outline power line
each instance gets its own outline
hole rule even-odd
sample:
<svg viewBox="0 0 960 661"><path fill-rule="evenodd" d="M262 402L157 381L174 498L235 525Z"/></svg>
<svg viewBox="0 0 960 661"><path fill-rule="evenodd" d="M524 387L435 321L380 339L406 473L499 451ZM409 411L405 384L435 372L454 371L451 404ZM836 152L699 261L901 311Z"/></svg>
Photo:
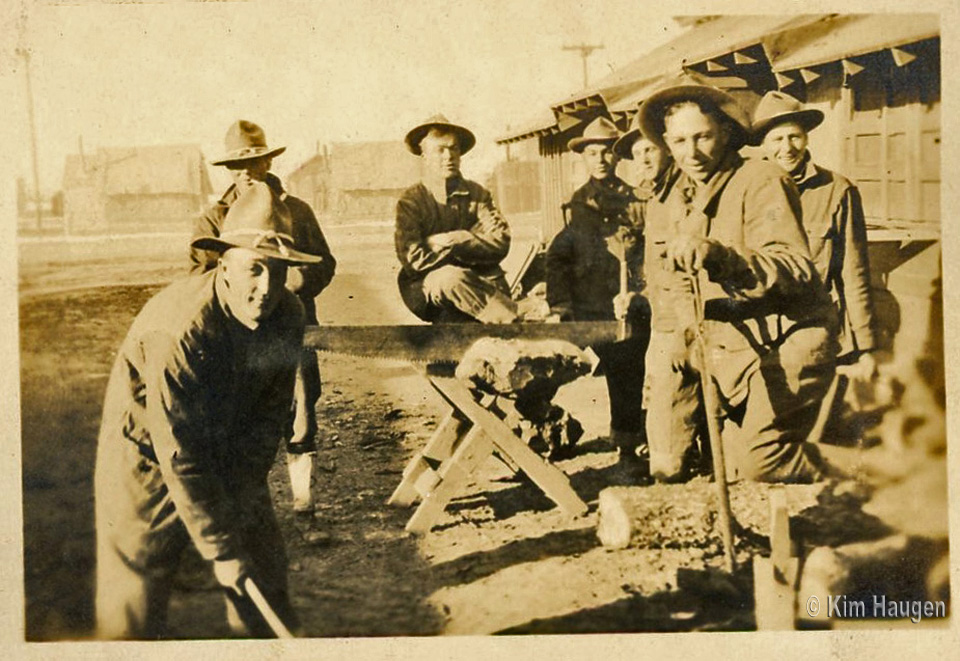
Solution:
<svg viewBox="0 0 960 661"><path fill-rule="evenodd" d="M593 45L581 43L581 44L562 45L562 49L569 51L579 51L581 56L582 62L583 86L585 90L588 86L588 76L587 59L595 50L604 49L604 44L597 44Z"/></svg>
<svg viewBox="0 0 960 661"><path fill-rule="evenodd" d="M36 218L38 231L42 230L42 204L40 188L39 171L37 151L37 144L32 87L30 73L30 52L25 48L17 48L16 53L23 58L26 84L26 98L30 130L32 163Z"/></svg>

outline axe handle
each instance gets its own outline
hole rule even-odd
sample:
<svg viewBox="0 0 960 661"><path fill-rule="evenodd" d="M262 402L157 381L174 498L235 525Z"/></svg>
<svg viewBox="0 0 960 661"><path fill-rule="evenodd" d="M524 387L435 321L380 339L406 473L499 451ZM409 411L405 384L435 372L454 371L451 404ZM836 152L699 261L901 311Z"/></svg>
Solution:
<svg viewBox="0 0 960 661"><path fill-rule="evenodd" d="M626 257L619 257L619 291L621 296L628 294L629 283L628 282L628 267ZM622 341L629 338L630 335L628 321L626 315L623 318L618 320L617 337L618 341Z"/></svg>
<svg viewBox="0 0 960 661"><path fill-rule="evenodd" d="M243 588L274 634L280 639L291 639L295 637L282 621L270 605L258 587L252 579L248 578L244 581Z"/></svg>
<svg viewBox="0 0 960 661"><path fill-rule="evenodd" d="M828 389L821 403L815 423L807 439L808 443L818 444L822 441L824 432L832 411L838 400L844 396L844 392L846 388L846 377L838 371L834 376Z"/></svg>

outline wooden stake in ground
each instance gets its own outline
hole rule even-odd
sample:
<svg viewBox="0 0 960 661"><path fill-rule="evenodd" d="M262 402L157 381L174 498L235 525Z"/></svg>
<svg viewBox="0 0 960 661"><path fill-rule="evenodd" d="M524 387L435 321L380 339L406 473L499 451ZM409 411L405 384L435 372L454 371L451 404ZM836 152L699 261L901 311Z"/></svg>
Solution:
<svg viewBox="0 0 960 661"><path fill-rule="evenodd" d="M714 380L704 336L704 305L698 275L691 276L696 317L695 322L696 349L699 355L699 369L706 413L706 418L713 462L714 480L716 485L719 504L719 520L723 542L725 558L725 568L731 573L735 568L735 562L730 507L725 465L719 420L719 398Z"/></svg>
<svg viewBox="0 0 960 661"><path fill-rule="evenodd" d="M798 571L799 561L793 554L792 543L789 530L789 520L784 487L779 487L770 492L770 532L771 554L768 559L756 555L753 559L755 614L758 630L791 630L795 628Z"/></svg>

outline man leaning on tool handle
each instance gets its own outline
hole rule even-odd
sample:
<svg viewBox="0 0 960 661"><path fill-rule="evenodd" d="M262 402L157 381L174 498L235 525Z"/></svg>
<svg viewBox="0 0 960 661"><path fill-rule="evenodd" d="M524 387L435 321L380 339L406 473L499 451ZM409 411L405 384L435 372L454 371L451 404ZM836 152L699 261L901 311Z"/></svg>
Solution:
<svg viewBox="0 0 960 661"><path fill-rule="evenodd" d="M648 314L644 299L637 294L642 288L643 225L642 204L632 188L615 174L620 156L613 150L620 134L613 122L602 116L588 124L581 135L568 141L570 150L581 155L589 177L564 206L565 226L552 240L546 252L546 297L553 317L560 321L623 320L625 332L630 325L646 325ZM605 343L593 347L607 383L610 406L610 437L618 449L618 468L628 482L640 481L649 475L645 454L644 413L642 406L643 356L646 349L647 333L625 333L617 342Z"/></svg>
<svg viewBox="0 0 960 661"><path fill-rule="evenodd" d="M695 74L686 74L646 99L639 110L642 132L657 140L673 157L679 174L647 207L648 279L659 278L663 304L653 306L653 323L685 343L700 342L704 348L701 360L691 360L698 352L689 352L679 369L694 371L718 392L717 410L703 411L722 425L723 446L728 452L727 475L765 481L806 482L818 479L830 469L823 455L842 455L839 449L819 448L806 442L834 373L837 354L837 311L811 259L806 234L801 223L801 199L793 179L776 165L762 160L744 160L737 151L751 138L749 120L734 98ZM680 472L691 439L678 436L649 438L653 474L668 479Z"/></svg>

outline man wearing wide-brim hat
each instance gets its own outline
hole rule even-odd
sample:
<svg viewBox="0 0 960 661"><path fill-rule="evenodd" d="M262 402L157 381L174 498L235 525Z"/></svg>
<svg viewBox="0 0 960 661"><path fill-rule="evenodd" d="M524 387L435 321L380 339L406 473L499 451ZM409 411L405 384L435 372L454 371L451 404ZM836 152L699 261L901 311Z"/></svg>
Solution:
<svg viewBox="0 0 960 661"><path fill-rule="evenodd" d="M814 163L808 149L808 133L820 125L825 115L819 110L805 107L796 98L779 91L771 91L764 96L755 109L753 123L754 142L762 147L768 159L783 168L793 179L799 189L803 211L802 218L814 264L822 281L837 306L841 321L841 351L838 362L857 365L849 372L857 378L868 380L876 375L876 362L872 353L876 346L873 303L871 295L865 219L859 190L848 179Z"/></svg>
<svg viewBox="0 0 960 661"><path fill-rule="evenodd" d="M213 566L215 576L229 595L229 623L238 635L265 636L270 632L249 599L251 580L290 628L297 624L288 596L284 547L266 479L279 445L289 434L295 377L301 354L305 320L302 303L284 285L288 268L320 262L321 257L300 252L293 241L289 210L265 183L256 182L240 195L227 213L219 237L199 237L194 245L220 254L216 268L172 283L147 302L132 324L116 358L107 386L99 435L95 479L97 553L96 608L98 635L110 639L154 639L166 636L166 617L172 582L181 555L191 543Z"/></svg>
<svg viewBox="0 0 960 661"><path fill-rule="evenodd" d="M640 128L640 116L638 111L632 118L630 128L613 144L613 151L621 159L631 161L634 167L635 183L633 193L641 202L645 202L653 197L665 187L674 170L671 156L660 145L643 134Z"/></svg>
<svg viewBox="0 0 960 661"><path fill-rule="evenodd" d="M509 323L517 320L517 305L509 298L509 288L500 264L509 251L511 237L508 224L495 205L490 192L477 183L463 178L460 169L460 158L474 146L476 141L473 132L437 114L410 130L404 139L410 152L420 157L422 167L421 182L405 190L397 204L395 235L395 249L402 268L397 278L402 301L420 319L431 322L456 322Z"/></svg>
<svg viewBox="0 0 960 661"><path fill-rule="evenodd" d="M684 74L647 98L640 109L641 130L668 148L680 173L648 207L647 225L651 259L647 271L661 300L652 301L654 328L674 335L679 348L666 359L681 358L672 366L684 376L678 387L699 393L701 370L715 382L720 400L719 411L669 411L674 394L664 387L652 387L648 416L718 417L722 425L729 474L762 481L806 482L822 477L825 468L816 450L805 442L833 374L836 348L836 315L813 267L800 221L800 200L792 180L776 166L761 160L745 161L737 151L749 138L750 125L743 110L727 92L716 88L700 76ZM662 438L650 437L652 471L664 480L681 476L692 445L688 427ZM684 347L693 341L703 315L702 331L707 348L706 365L700 365ZM695 288L702 292L704 310L695 310ZM701 398L698 394L683 398L693 403Z"/></svg>
<svg viewBox="0 0 960 661"><path fill-rule="evenodd" d="M615 174L619 159L613 148L621 133L609 118L600 116L588 123L581 134L568 141L569 150L580 155L588 175L586 182L576 190L564 207L566 225L552 240L546 252L546 295L552 314L561 321L583 321L625 319L629 325L644 325L647 317L645 303L639 295L642 285L642 223L633 189ZM628 339L594 347L607 383L610 407L610 436L619 453L618 470L620 481L637 482L649 476L645 459L644 416L642 405L643 359L647 334L645 330Z"/></svg>
<svg viewBox="0 0 960 661"><path fill-rule="evenodd" d="M299 265L288 269L287 287L298 295L305 308L308 324L317 324L316 297L328 286L335 272L336 263L314 213L307 203L285 191L279 178L270 171L272 159L285 151L285 147L272 147L268 145L263 129L252 121L238 120L229 127L225 137L225 153L212 164L227 167L233 182L218 201L195 219L190 250L191 272L200 273L215 268L219 258L217 251L204 248L204 242L197 244L195 240L205 237L219 237L227 213L240 194L256 182L264 182L284 203L291 217L291 236L298 249L321 257L316 263ZM295 510L306 513L312 512L313 504L311 485L312 466L316 451L316 406L321 394L321 381L316 355L305 353L301 371L298 375L296 414L292 435L287 444L287 457Z"/></svg>

